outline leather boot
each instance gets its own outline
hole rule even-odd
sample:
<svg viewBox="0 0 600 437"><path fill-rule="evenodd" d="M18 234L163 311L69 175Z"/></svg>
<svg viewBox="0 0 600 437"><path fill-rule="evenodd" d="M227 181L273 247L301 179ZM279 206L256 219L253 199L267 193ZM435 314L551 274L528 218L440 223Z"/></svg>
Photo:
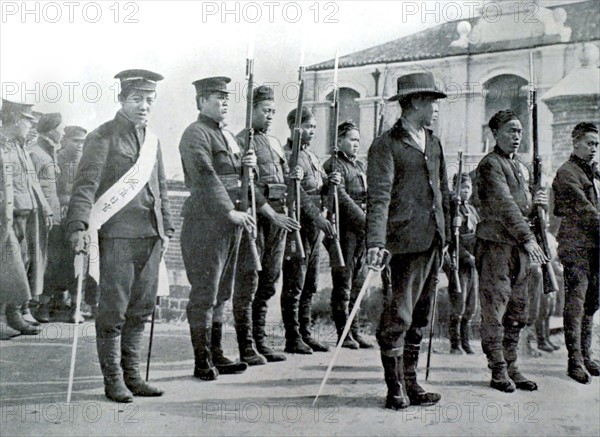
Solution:
<svg viewBox="0 0 600 437"><path fill-rule="evenodd" d="M551 333L549 323L550 325L550 317L546 317L548 318L545 318L545 326L546 342L555 350L560 350L562 346L558 343L553 342L551 339Z"/></svg>
<svg viewBox="0 0 600 437"><path fill-rule="evenodd" d="M584 365L586 369L591 376L600 376L600 363L596 360L593 359L592 350L593 320L592 316L584 315L582 322L581 343L581 347Z"/></svg>
<svg viewBox="0 0 600 437"><path fill-rule="evenodd" d="M338 339L338 344L340 340L347 320L346 308L336 308L332 306L332 314L336 328L337 335ZM342 347L350 349L359 349L359 343L355 341L351 332L349 332L342 343Z"/></svg>
<svg viewBox="0 0 600 437"><path fill-rule="evenodd" d="M507 371L507 367L505 363L496 363L489 366L492 372L492 377L490 383L490 387L505 393L511 393L515 391L515 385L510 379Z"/></svg>
<svg viewBox="0 0 600 437"><path fill-rule="evenodd" d="M384 376L387 387L387 394L385 407L389 409L398 410L407 408L410 404L410 401L404 390L403 383L403 364L402 357L385 356L382 352L381 357L382 363L384 370Z"/></svg>
<svg viewBox="0 0 600 437"><path fill-rule="evenodd" d="M327 352L330 348L325 344L320 342L313 337L311 330L312 321L311 320L311 308L310 302L301 304L299 308L299 332L302 338L302 341L307 345L315 352Z"/></svg>
<svg viewBox="0 0 600 437"><path fill-rule="evenodd" d="M507 372L510 379L514 382L517 389L528 391L534 391L538 388L536 383L528 379L520 373L517 364L518 344L519 342L521 327L505 327L504 331L503 348L503 353L507 366Z"/></svg>
<svg viewBox="0 0 600 437"><path fill-rule="evenodd" d="M538 316L538 320L536 321L536 325L537 346L540 350L551 353L555 350L547 341L547 337L545 320L540 316Z"/></svg>
<svg viewBox="0 0 600 437"><path fill-rule="evenodd" d="M299 321L298 317L299 309L299 301L288 293L284 293L286 290L282 290L281 303L282 317L285 329L285 333L286 343L284 351L288 353L299 354L312 354L313 350L302 340L299 330Z"/></svg>
<svg viewBox="0 0 600 437"><path fill-rule="evenodd" d="M211 347L212 361L217 368L220 374L237 374L242 373L247 369L248 365L243 362L235 362L225 357L222 347L222 322L213 322L211 333Z"/></svg>
<svg viewBox="0 0 600 437"><path fill-rule="evenodd" d="M108 399L121 403L128 403L133 402L134 397L130 390L126 386L123 379L123 375L121 365L121 336L109 338L96 338L97 350L104 381L105 394Z"/></svg>
<svg viewBox="0 0 600 437"><path fill-rule="evenodd" d="M140 372L140 357L144 326L143 324L128 329L127 322L122 332L121 341L121 366L123 370L123 376L126 387L130 390L133 395L147 397L162 396L164 391L158 388L152 386L142 379Z"/></svg>
<svg viewBox="0 0 600 437"><path fill-rule="evenodd" d="M24 320L31 325L35 326L39 326L40 322L34 318L34 317L31 312L29 302L25 302L21 307L21 309L22 315Z"/></svg>
<svg viewBox="0 0 600 437"><path fill-rule="evenodd" d="M240 360L250 366L261 365L265 365L267 362L266 358L262 356L255 350L250 325L236 324L236 331L238 344L240 355Z"/></svg>
<svg viewBox="0 0 600 437"><path fill-rule="evenodd" d="M449 330L450 350L450 354L462 355L464 353L460 347L459 327L460 323L460 318L456 316L451 316L449 321L449 325L448 332Z"/></svg>
<svg viewBox="0 0 600 437"><path fill-rule="evenodd" d="M252 332L257 351L260 355L264 356L267 362L278 362L287 360L284 354L275 351L267 345L267 337L265 331L267 308L266 302L258 301L256 298L253 303L252 314L252 321L253 323Z"/></svg>
<svg viewBox="0 0 600 437"><path fill-rule="evenodd" d="M471 347L470 342L470 321L466 319L461 319L460 326L460 332L461 344L463 351L467 354L475 354Z"/></svg>
<svg viewBox="0 0 600 437"><path fill-rule="evenodd" d="M351 333L354 340L358 345L360 349L370 349L374 348L374 344L366 339L360 332L360 328L358 318L358 314L357 314L351 326Z"/></svg>
<svg viewBox="0 0 600 437"><path fill-rule="evenodd" d="M521 339L520 339L523 343L523 349L528 356L535 358L541 357L542 354L531 344L535 339L535 335L533 326L529 325L522 330Z"/></svg>
<svg viewBox="0 0 600 437"><path fill-rule="evenodd" d="M405 344L403 360L404 378L406 389L411 405L432 406L441 400L441 394L426 392L417 382L417 368L419 356L420 345Z"/></svg>
<svg viewBox="0 0 600 437"><path fill-rule="evenodd" d="M579 355L574 357L569 357L568 364L567 375L576 381L582 384L591 384L592 380L592 376L588 372L584 364L583 360Z"/></svg>
<svg viewBox="0 0 600 437"><path fill-rule="evenodd" d="M8 326L24 335L36 335L41 332L41 328L38 326L34 326L26 322L23 318L21 307L16 305L10 304L6 304L6 318Z"/></svg>
<svg viewBox="0 0 600 437"><path fill-rule="evenodd" d="M211 330L207 327L195 327L190 325L191 337L195 360L194 377L207 381L217 380L219 373L212 361L212 357L210 348L211 338Z"/></svg>

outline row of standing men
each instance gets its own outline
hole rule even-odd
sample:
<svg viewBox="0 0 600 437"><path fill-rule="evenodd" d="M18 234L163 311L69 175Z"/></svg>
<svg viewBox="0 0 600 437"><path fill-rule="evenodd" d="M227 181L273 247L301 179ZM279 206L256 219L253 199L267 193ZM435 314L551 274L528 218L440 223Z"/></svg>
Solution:
<svg viewBox="0 0 600 437"><path fill-rule="evenodd" d="M450 239L450 200L443 149L428 127L437 113L437 99L445 97L430 74L419 73L398 77L398 92L393 98L402 106L402 117L370 146L367 171L357 158L358 129L350 123L339 125L340 153L336 163L328 162L329 177L309 147L317 125L309 109L287 115L290 128L302 117L302 151L297 169L287 169L286 148L267 132L275 112L273 91L266 87L257 87L254 98L255 153L244 153L244 131L237 138L222 126L228 109L228 78L216 77L194 81L199 117L183 133L179 147L190 196L183 206L182 252L191 290L187 312L195 358L194 376L212 381L220 374L243 372L247 365L286 359L272 348L265 333L267 302L275 293L275 282L283 270L282 311L288 353L328 350L311 332L310 305L318 281L318 251L323 232L330 242L336 231L322 214L321 202L330 185L340 186L340 225L346 268L333 267L334 295L332 309L339 334L345 323L353 288L365 262L373 266L381 264L386 250L391 252L389 278L392 287L385 287L384 306L377 334L388 392L386 407L394 409L438 403L440 394L426 392L417 382L417 367L423 330L427 325L443 252ZM66 219L72 245L82 247L91 228L98 228L100 255L100 301L96 320L98 352L108 398L121 402L131 402L134 396L157 396L163 391L144 382L139 375L139 352L144 323L154 306L159 261L173 232L158 139L146 127L161 75L143 70L129 70L116 75L121 80L120 109L115 118L88 135ZM548 262L528 224L533 205L547 205L545 192L530 193L526 168L516 157L523 126L512 111L500 111L489 121L498 145L481 161L477 173L481 220L477 228L476 256L482 308L482 345L492 372L491 386L501 391L536 390L538 385L521 374L516 364L518 335L526 320L528 265ZM557 197L555 210L565 223L559 235L565 271L570 330L566 337L569 354L568 374L580 382L589 382L589 376L598 374L598 364L591 357L591 319L598 306L597 264L598 174L592 163L597 144L597 127L585 122L574 130L574 157L559 170L554 187ZM237 210L240 168L245 165L257 170L257 223L251 213ZM241 362L229 360L222 351L223 305L232 296ZM303 212L300 224L285 213L284 194L291 179L302 180L300 202ZM306 253L304 260L285 255L286 232L300 230ZM256 229L262 271L249 268L248 234ZM590 179L573 197L572 178L561 177L573 161L577 177ZM149 169L138 184L128 184L125 175L135 165ZM347 347L371 346L354 328ZM576 152L585 147L590 150L585 158ZM587 249L584 259L573 247ZM584 209L584 218L574 212ZM105 216L94 220L94 213Z"/></svg>

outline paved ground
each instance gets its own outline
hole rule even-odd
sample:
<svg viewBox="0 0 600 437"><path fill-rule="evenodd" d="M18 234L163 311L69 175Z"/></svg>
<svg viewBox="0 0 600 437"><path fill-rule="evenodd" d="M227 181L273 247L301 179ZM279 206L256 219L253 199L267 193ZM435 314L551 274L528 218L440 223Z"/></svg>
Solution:
<svg viewBox="0 0 600 437"><path fill-rule="evenodd" d="M19 337L0 343L0 385L1 435L386 435L600 435L600 377L587 387L578 384L565 377L566 350L522 361L522 370L540 384L539 392L503 394L488 388L489 375L479 344L475 356L450 356L446 341L436 342L431 375L426 387L441 392L443 397L439 406L394 412L384 409L385 384L377 350L356 351L344 350L317 406L311 405L332 353L321 353L310 356L289 355L286 362L251 368L243 375L221 376L216 382L203 382L192 378L193 360L187 325L157 324L151 380L166 390L165 397L149 399L138 398L135 403L127 405L114 404L104 398L100 371L96 356L93 323L81 325L73 403L66 404L66 396L73 325L61 324L46 325L42 334L35 337ZM237 356L231 329L227 337L227 352ZM320 335L332 343L331 329L323 328ZM282 344L277 334L274 338L276 345ZM422 355L420 379L425 360Z"/></svg>

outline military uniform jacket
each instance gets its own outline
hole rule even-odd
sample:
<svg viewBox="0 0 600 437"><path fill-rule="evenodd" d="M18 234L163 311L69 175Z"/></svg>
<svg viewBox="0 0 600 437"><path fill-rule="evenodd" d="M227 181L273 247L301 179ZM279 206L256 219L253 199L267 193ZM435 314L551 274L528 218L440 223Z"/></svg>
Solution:
<svg viewBox="0 0 600 437"><path fill-rule="evenodd" d="M114 119L102 125L88 135L85 140L82 155L69 205L67 220L70 231L87 228L92 207L95 201L128 172L132 172L130 177L135 178L135 171L133 167L139 156L140 147L144 140L145 130L136 130L134 124L118 111ZM146 185L128 204L102 225L99 231L99 238L146 238L158 236L164 238L173 234L174 230L170 216L165 173L159 144L155 165L150 178Z"/></svg>
<svg viewBox="0 0 600 437"><path fill-rule="evenodd" d="M241 171L241 147L236 140L237 151L233 150L228 143L221 125L203 114L199 114L197 121L187 127L180 141L179 148L185 176L185 183L190 191L190 197L185 201L182 211L182 216L187 217L218 219L224 219L225 215L235 208L235 202L239 201L241 183L240 179Z"/></svg>
<svg viewBox="0 0 600 437"><path fill-rule="evenodd" d="M368 157L367 177L368 185L367 200L366 231L367 247L385 247L393 254L419 253L429 250L436 233L444 244L450 238L449 193L445 161L441 143L431 130L426 129L426 144L424 154L403 126L400 118L393 127L374 140L369 150Z"/></svg>
<svg viewBox="0 0 600 437"><path fill-rule="evenodd" d="M510 159L498 146L482 159L477 168L477 186L480 203L480 214L481 220L477 228L477 238L507 244L520 245L535 238L530 226L529 218L532 212L532 199L529 184L529 175L526 166L515 157Z"/></svg>
<svg viewBox="0 0 600 437"><path fill-rule="evenodd" d="M34 165L42 191L53 212L53 224L60 224L62 219L61 214L60 202L58 197L57 184L61 177L61 172L56 160L56 148L51 139L40 134L36 143L32 146L30 155Z"/></svg>
<svg viewBox="0 0 600 437"><path fill-rule="evenodd" d="M57 151L57 163L61 173L57 183L57 191L59 202L61 207L68 207L77 171L81 158L81 154L68 154L62 150Z"/></svg>
<svg viewBox="0 0 600 437"><path fill-rule="evenodd" d="M337 171L341 174L342 181L338 187L338 199L340 216L339 218L341 230L354 232L359 235L364 235L367 185L365 164L357 159L353 160L349 159L343 152L339 152L337 159L330 158L324 163L324 168L328 174Z"/></svg>
<svg viewBox="0 0 600 437"><path fill-rule="evenodd" d="M600 208L599 201L600 173L596 164L590 165L573 155L558 170L552 186L554 191L554 214L562 218L557 240L561 246L576 248L598 249L600 245Z"/></svg>

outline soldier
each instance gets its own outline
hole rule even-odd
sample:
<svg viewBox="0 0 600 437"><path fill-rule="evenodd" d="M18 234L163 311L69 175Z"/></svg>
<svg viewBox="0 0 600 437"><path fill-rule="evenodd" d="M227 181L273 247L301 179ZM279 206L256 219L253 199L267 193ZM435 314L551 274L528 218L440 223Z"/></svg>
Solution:
<svg viewBox="0 0 600 437"><path fill-rule="evenodd" d="M481 221L477 228L476 262L479 275L479 290L482 316L481 327L482 348L488 359L488 366L492 372L491 387L504 392L513 392L516 388L529 391L537 390L537 384L521 374L517 366L518 344L520 331L526 325L528 314L528 280L530 273L530 263L542 264L548 261L543 251L538 244L530 226L530 219L534 205L546 206L548 196L540 189L531 200L528 169L516 156L522 137L522 123L510 109L496 113L490 120L489 126L496 140L495 148L483 158L477 167L478 194L481 204L480 211Z"/></svg>
<svg viewBox="0 0 600 437"><path fill-rule="evenodd" d="M82 247L88 233L93 235L98 228L100 289L99 307L96 319L97 350L103 376L106 396L116 402L133 402L133 396L161 396L163 391L146 383L139 374L141 345L145 323L155 307L160 259L174 231L170 216L166 182L159 140L146 126L155 101L157 82L164 78L160 74L145 70L126 70L114 76L122 82L119 97L121 107L114 119L103 124L87 136L68 209L67 225L73 247ZM134 165L137 170L134 179L129 176Z"/></svg>
<svg viewBox="0 0 600 437"><path fill-rule="evenodd" d="M196 90L196 101L199 112L198 119L185 129L179 145L186 183L191 195L186 200L182 210L183 222L181 237L182 254L191 289L187 312L195 358L194 376L203 380L215 380L219 374L241 373L247 369L247 363L235 362L225 357L222 346L224 304L232 296L235 271L242 228L251 233L255 225L252 215L244 211L238 211L235 207L240 197L240 174L242 165L256 167L256 156L250 152L242 158L242 151L238 142L231 132L223 128L228 108L228 91L226 87L231 79L226 77L211 77L192 82Z"/></svg>
<svg viewBox="0 0 600 437"><path fill-rule="evenodd" d="M600 269L599 261L600 221L600 174L595 158L599 144L598 127L592 123L585 122L577 124L572 132L573 151L568 161L559 168L553 183L555 198L554 214L562 218L558 236L560 260L564 267L565 296L564 319L565 342L568 352L568 375L576 381L583 384L591 383L591 376L600 376L600 364L592 356L593 317L599 307L599 284L598 277Z"/></svg>
<svg viewBox="0 0 600 437"><path fill-rule="evenodd" d="M366 169L364 163L357 158L360 144L360 133L358 127L353 123L348 121L341 123L338 127L338 150L337 157L330 157L323 166L328 174L335 172L340 173L341 181L338 188L339 206L339 221L340 233L339 238L344 259L345 267L335 265L335 247L333 239L326 239L325 243L328 248L332 265L332 276L333 286L331 298L332 313L338 336L338 342L346 324L349 313L352 309L366 277L365 220L367 186L366 181ZM369 342L360 334L358 314L352 322L351 331L344 340L342 347L353 349L364 348L372 348L373 344Z"/></svg>
<svg viewBox="0 0 600 437"><path fill-rule="evenodd" d="M433 405L442 398L439 394L426 392L417 382L417 367L423 330L427 326L442 260L442 251L449 237L449 191L444 156L440 140L428 129L438 108L437 100L447 96L436 87L432 73L414 73L397 78L398 93L388 101L399 101L403 114L393 127L375 140L369 150L367 173L368 182L366 227L367 260L370 265L381 264L384 248L390 251L391 288L384 297L384 306L377 334L388 392L385 408L397 410L412 405Z"/></svg>
<svg viewBox="0 0 600 437"><path fill-rule="evenodd" d="M459 215L462 223L460 229L458 256L459 270L458 275L460 283L460 293L456 286L455 276L453 272L446 270L449 281L448 291L450 306L449 334L451 346L450 354L474 353L470 345L470 324L477 307L478 281L475 260L476 227L479 221L479 215L474 206L470 204L472 189L472 182L468 173L460 174L461 182ZM456 186L459 175L455 174L453 181L454 186Z"/></svg>
<svg viewBox="0 0 600 437"><path fill-rule="evenodd" d="M249 365L261 365L267 362L285 361L285 355L276 352L268 346L265 330L265 325L269 299L275 295L276 289L275 285L280 276L285 247L286 232L301 229L297 221L286 215L286 197L287 189L286 180L288 169L283 147L275 137L267 134L275 114L274 89L264 86L254 89L253 98L252 127L254 132L253 141L254 150L256 155L259 175L256 185L257 207L259 211L256 242L259 253L262 268L260 272L253 270L246 258L250 256L247 233L243 233L237 267L233 298L233 308L241 360ZM248 130L244 129L236 136L246 148ZM253 339L259 352L254 350Z"/></svg>
<svg viewBox="0 0 600 437"><path fill-rule="evenodd" d="M301 183L303 194L301 200L301 236L306 258L302 259L286 254L283 264L283 282L281 298L282 317L285 329L286 342L285 351L289 353L311 354L315 351L328 351L328 346L314 338L311 331L311 309L312 299L318 288L319 264L319 253L322 240L322 230L328 236L334 236L333 226L321 214L322 196L327 190L327 176L316 155L309 150L316 128L316 123L313 113L307 108L303 106L301 116L301 148L298 159L298 166L302 168L303 176ZM297 115L295 108L287 116L288 127L293 132ZM292 140L288 139L285 149L286 154L291 155Z"/></svg>
<svg viewBox="0 0 600 437"><path fill-rule="evenodd" d="M25 147L29 131L37 121L32 114L32 105L3 100L0 115L2 126L0 130L0 155L2 159L3 174L2 183L2 212L0 233L3 253L0 287L0 303L6 304L5 312L8 325L22 334L33 335L39 333L40 328L23 319L22 308L27 308L27 301L42 293L45 261L43 257L46 235L52 224L52 210L45 197L36 175L35 168L28 151ZM20 248L15 252L14 247Z"/></svg>

